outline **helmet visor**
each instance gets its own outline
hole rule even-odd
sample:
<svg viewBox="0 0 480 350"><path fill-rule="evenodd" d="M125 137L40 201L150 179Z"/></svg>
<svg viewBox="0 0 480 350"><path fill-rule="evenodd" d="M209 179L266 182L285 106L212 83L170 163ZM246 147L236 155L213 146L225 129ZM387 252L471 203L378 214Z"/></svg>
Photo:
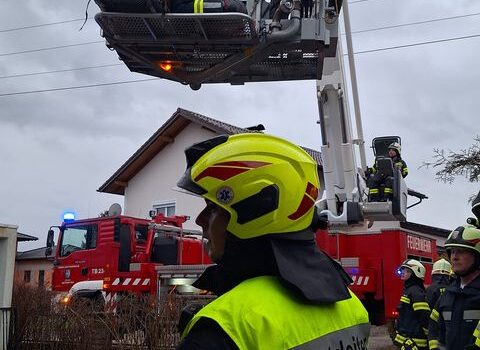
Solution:
<svg viewBox="0 0 480 350"><path fill-rule="evenodd" d="M186 169L186 170L180 179L178 180L177 185L178 187L194 194L200 195L200 196L208 192L206 190L191 180L191 169L190 167Z"/></svg>

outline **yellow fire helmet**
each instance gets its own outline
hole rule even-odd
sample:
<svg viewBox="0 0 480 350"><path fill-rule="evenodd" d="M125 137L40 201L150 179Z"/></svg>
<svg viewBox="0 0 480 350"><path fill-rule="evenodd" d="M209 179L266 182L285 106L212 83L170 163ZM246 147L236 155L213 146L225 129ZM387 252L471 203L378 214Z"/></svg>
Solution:
<svg viewBox="0 0 480 350"><path fill-rule="evenodd" d="M450 249L455 248L455 247L469 249L475 251L480 257L480 229L479 229L472 225L465 225L458 227L453 231L452 231L445 242L444 246L448 254L450 254Z"/></svg>
<svg viewBox="0 0 480 350"><path fill-rule="evenodd" d="M400 267L401 268L407 268L411 270L415 276L423 280L425 278L425 274L426 270L423 264L418 261L419 260L412 259L408 259L404 261Z"/></svg>
<svg viewBox="0 0 480 350"><path fill-rule="evenodd" d="M319 186L317 163L300 147L284 139L260 133L247 133L232 135L222 135L193 145L185 150L187 162L187 169L177 185L181 188L215 203L230 213L230 220L226 230L239 238L246 239L272 234L294 232L304 230L312 224L314 213L314 204L318 196Z"/></svg>
<svg viewBox="0 0 480 350"><path fill-rule="evenodd" d="M437 274L450 275L452 270L451 271L452 266L451 265L446 259L443 258L438 260L433 264L431 275Z"/></svg>

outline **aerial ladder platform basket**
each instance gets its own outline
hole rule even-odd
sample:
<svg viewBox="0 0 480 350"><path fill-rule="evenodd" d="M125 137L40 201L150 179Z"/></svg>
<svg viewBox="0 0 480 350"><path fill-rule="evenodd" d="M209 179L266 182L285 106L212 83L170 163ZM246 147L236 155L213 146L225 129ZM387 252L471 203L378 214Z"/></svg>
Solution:
<svg viewBox="0 0 480 350"><path fill-rule="evenodd" d="M316 79L321 79L324 57L335 57L338 34L337 23L338 13L335 5L329 7L329 0L318 0L314 2L312 11L308 18L301 18L301 7L300 0L281 0L275 13L270 16L264 9L266 0L248 0L246 4L247 11L250 15L235 12L219 13L152 13L108 12L106 6L101 6L104 10L96 15L95 19L102 29L102 33L108 47L115 50L121 59L131 71L145 74L179 82L197 89L204 83L220 83L241 84L252 82Z"/></svg>

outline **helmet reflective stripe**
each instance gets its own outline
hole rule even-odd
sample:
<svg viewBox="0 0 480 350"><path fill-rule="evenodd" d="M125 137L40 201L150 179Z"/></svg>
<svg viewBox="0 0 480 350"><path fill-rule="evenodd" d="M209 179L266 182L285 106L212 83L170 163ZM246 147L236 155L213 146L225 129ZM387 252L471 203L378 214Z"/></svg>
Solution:
<svg viewBox="0 0 480 350"><path fill-rule="evenodd" d="M460 248L471 249L480 254L480 230L475 227L471 225L466 225L455 228L455 230L451 232L446 241L444 246L447 252L451 249L456 247Z"/></svg>
<svg viewBox="0 0 480 350"><path fill-rule="evenodd" d="M187 170L177 184L180 188L198 194L223 208L231 214L227 230L236 236L243 239L256 237L268 234L302 231L311 225L314 213L314 205L319 193L318 165L302 148L283 139L260 133L247 133L228 136L221 136L194 145L185 151L187 159Z"/></svg>
<svg viewBox="0 0 480 350"><path fill-rule="evenodd" d="M408 259L404 261L400 267L401 268L407 268L412 271L413 274L417 277L424 280L426 268L417 260L413 259Z"/></svg>
<svg viewBox="0 0 480 350"><path fill-rule="evenodd" d="M446 260L442 258L434 263L432 269L432 274L440 274L449 275L451 272L451 264Z"/></svg>

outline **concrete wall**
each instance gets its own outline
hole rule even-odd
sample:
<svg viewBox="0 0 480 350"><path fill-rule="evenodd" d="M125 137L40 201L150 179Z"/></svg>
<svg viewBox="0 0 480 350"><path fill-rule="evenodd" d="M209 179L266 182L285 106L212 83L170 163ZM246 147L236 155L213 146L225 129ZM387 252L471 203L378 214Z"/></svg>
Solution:
<svg viewBox="0 0 480 350"><path fill-rule="evenodd" d="M11 303L13 283L16 248L17 226L2 224L0 222L0 307L10 307Z"/></svg>
<svg viewBox="0 0 480 350"><path fill-rule="evenodd" d="M0 223L0 308L2 308L0 315L0 349L6 349L8 341L10 314L9 310L5 309L11 307L12 294L16 248L17 230L18 226L8 225Z"/></svg>
<svg viewBox="0 0 480 350"><path fill-rule="evenodd" d="M184 228L191 229L200 229L194 222L195 218L204 206L204 201L199 198L173 190L176 186L177 181L185 171L186 166L184 150L193 144L207 139L217 135L213 132L205 129L196 124L191 124L176 137L174 141L168 145L158 154L134 177L129 181L125 193L124 205L125 207L124 214L136 217L148 218L148 213L152 208L154 203L170 202L174 202L176 206L176 215L187 215L192 218L184 226Z"/></svg>
<svg viewBox="0 0 480 350"><path fill-rule="evenodd" d="M53 264L51 261L44 259L43 260L37 259L33 259L31 260L17 260L15 265L15 269L14 282L20 284L24 284L28 286L35 287L39 287L39 273L42 269L44 272L44 282L43 286L47 289L51 288L53 268ZM25 271L30 271L31 277L29 282L25 282L24 279Z"/></svg>

